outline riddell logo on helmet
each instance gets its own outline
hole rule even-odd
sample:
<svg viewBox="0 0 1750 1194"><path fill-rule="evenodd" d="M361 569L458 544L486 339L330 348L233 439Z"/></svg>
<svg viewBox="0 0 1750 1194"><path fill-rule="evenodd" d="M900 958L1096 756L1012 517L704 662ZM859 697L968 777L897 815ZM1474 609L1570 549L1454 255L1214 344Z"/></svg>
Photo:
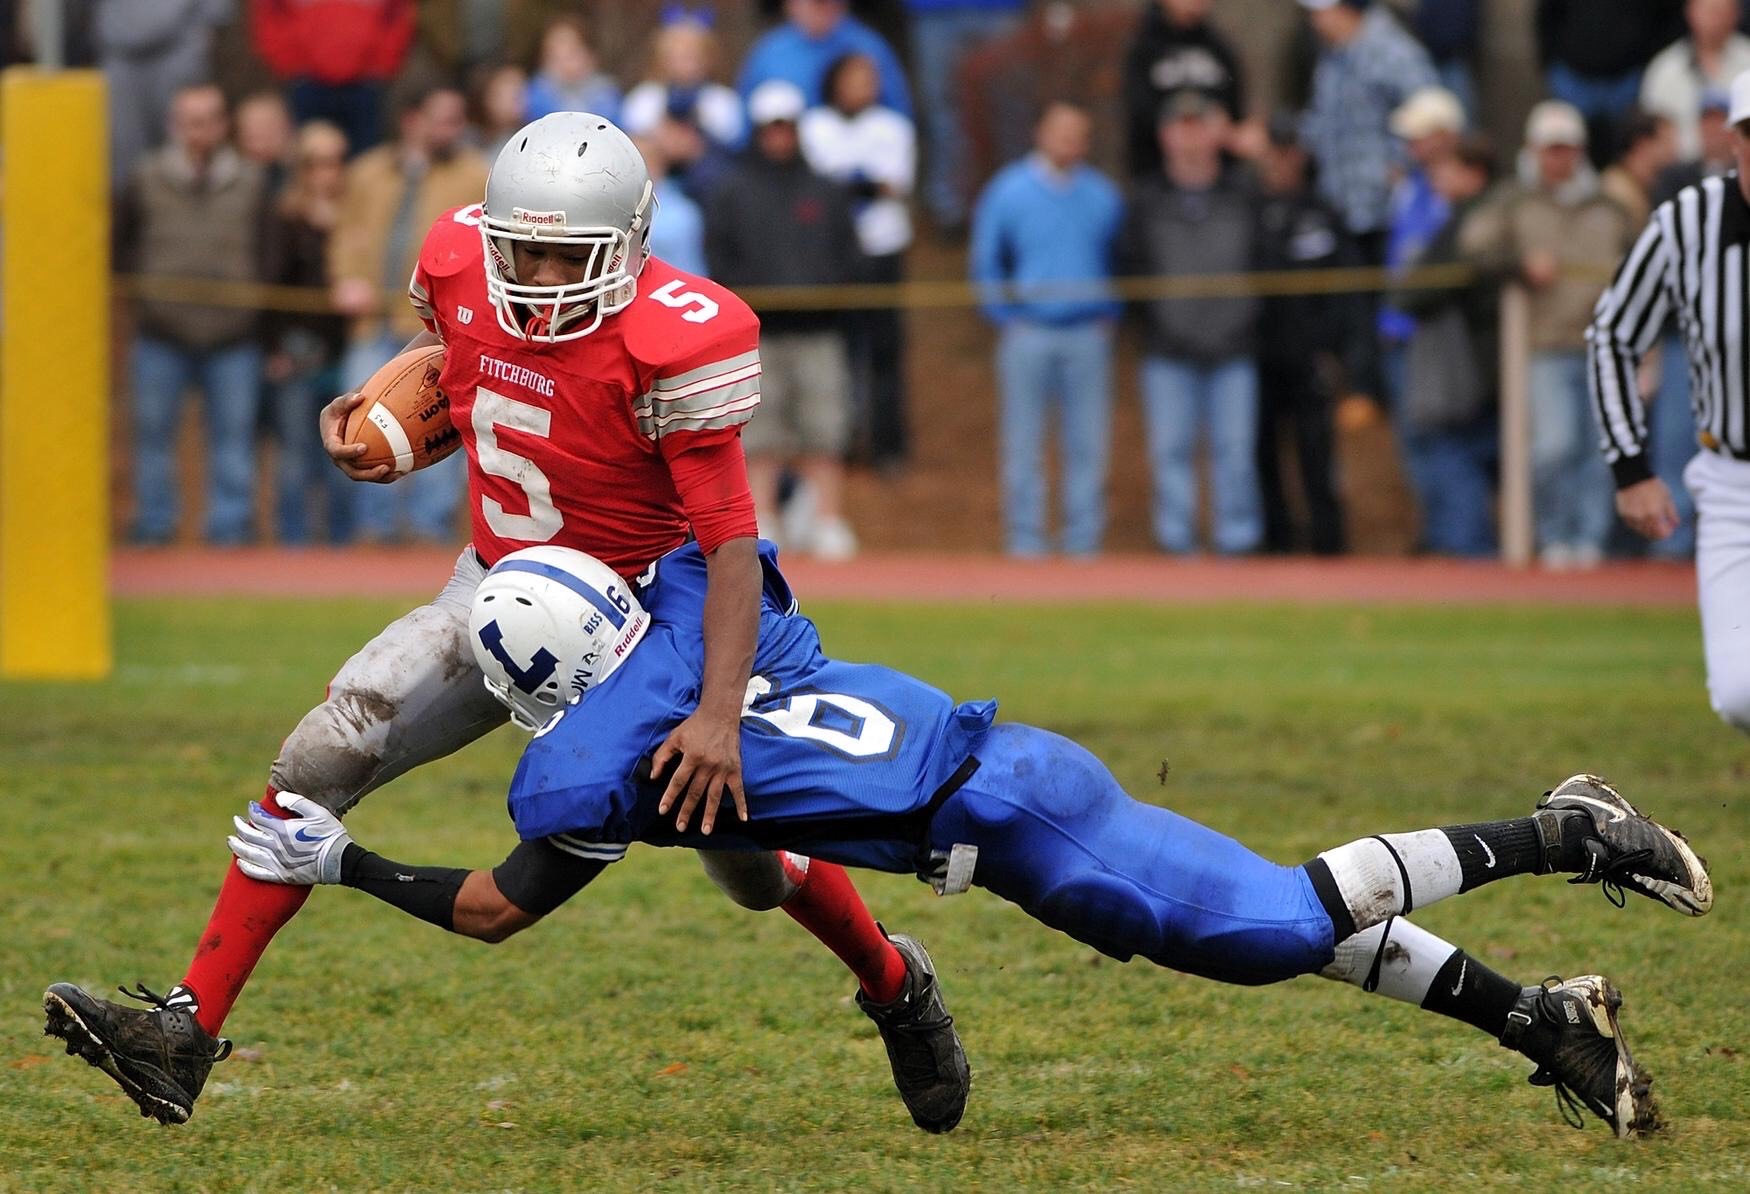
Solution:
<svg viewBox="0 0 1750 1194"><path fill-rule="evenodd" d="M532 211L519 207L512 207L512 220L523 224L538 226L564 226L567 221L564 211Z"/></svg>
<svg viewBox="0 0 1750 1194"><path fill-rule="evenodd" d="M614 653L617 658L623 657L630 648L636 641L639 633L643 628L645 620L645 615L640 613L630 621L626 631L615 646Z"/></svg>

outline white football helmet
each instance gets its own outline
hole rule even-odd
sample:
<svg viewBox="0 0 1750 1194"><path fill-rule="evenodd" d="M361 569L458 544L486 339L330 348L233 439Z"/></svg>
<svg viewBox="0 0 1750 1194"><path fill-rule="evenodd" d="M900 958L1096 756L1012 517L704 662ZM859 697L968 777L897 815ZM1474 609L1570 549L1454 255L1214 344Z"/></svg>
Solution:
<svg viewBox="0 0 1750 1194"><path fill-rule="evenodd" d="M637 295L637 278L649 256L648 233L656 208L652 182L641 154L625 133L604 117L580 112L558 112L532 122L512 136L497 157L487 181L481 220L487 289L502 329L520 338L550 343L578 339L596 330L605 317L625 308ZM582 282L559 286L525 285L515 278L513 241L562 242L590 249ZM545 329L531 333L527 314L541 316Z"/></svg>
<svg viewBox="0 0 1750 1194"><path fill-rule="evenodd" d="M537 546L505 555L488 573L475 592L469 619L470 642L489 691L510 710L511 720L525 731L536 732L622 664L647 631L650 619L627 582L606 565L583 552L555 546Z"/></svg>

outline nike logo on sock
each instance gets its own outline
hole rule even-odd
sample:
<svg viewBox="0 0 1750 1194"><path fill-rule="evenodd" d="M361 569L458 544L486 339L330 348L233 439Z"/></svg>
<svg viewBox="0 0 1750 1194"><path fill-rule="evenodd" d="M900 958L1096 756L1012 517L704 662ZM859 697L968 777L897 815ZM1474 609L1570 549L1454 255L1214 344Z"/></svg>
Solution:
<svg viewBox="0 0 1750 1194"><path fill-rule="evenodd" d="M1486 869L1494 869L1496 865L1496 858L1493 852L1484 840L1479 835L1473 834L1473 836L1483 850L1486 857L1486 861L1485 865Z"/></svg>
<svg viewBox="0 0 1750 1194"><path fill-rule="evenodd" d="M1464 983L1464 979L1468 968L1468 958L1461 959L1461 970L1456 982L1450 993L1455 997L1459 997L1462 993Z"/></svg>

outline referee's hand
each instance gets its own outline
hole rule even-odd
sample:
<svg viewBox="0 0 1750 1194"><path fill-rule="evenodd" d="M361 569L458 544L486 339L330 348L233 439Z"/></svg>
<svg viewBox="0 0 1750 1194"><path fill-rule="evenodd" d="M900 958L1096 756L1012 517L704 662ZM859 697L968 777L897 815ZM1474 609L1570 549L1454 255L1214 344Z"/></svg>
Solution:
<svg viewBox="0 0 1750 1194"><path fill-rule="evenodd" d="M1654 477L1628 486L1617 491L1615 497L1616 508L1623 521L1632 529L1644 537L1653 540L1662 540L1675 533L1680 523L1670 490L1662 479Z"/></svg>

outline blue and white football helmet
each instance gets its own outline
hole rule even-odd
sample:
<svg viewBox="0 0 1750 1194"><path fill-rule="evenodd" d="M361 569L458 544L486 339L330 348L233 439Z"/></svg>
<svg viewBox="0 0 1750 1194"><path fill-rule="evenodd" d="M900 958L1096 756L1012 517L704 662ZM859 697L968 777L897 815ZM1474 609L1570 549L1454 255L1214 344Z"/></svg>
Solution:
<svg viewBox="0 0 1750 1194"><path fill-rule="evenodd" d="M622 664L649 627L649 618L628 583L602 562L578 550L540 545L505 555L488 573L475 592L469 620L470 641L488 690L510 710L511 721L527 732L536 732Z"/></svg>

